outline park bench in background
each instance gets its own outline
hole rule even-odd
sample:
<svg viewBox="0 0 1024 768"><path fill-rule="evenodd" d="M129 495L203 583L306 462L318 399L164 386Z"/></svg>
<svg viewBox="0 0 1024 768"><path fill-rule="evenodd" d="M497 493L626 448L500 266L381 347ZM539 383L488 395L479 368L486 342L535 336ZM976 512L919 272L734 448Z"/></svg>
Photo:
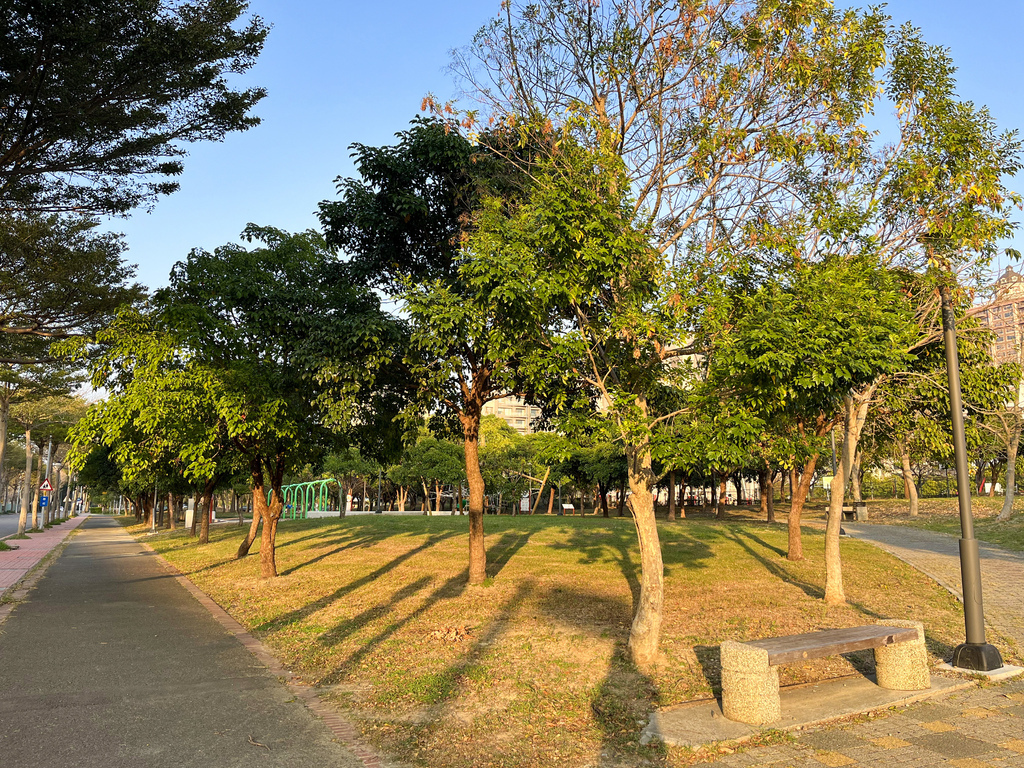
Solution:
<svg viewBox="0 0 1024 768"><path fill-rule="evenodd" d="M864 521L869 520L866 502L853 502L853 504L842 506L842 518L846 521Z"/></svg>
<svg viewBox="0 0 1024 768"><path fill-rule="evenodd" d="M875 653L876 681L880 687L895 690L922 690L930 688L930 675L922 622L891 620L883 624L831 630L744 642L724 641L721 646L722 686L722 710L726 718L752 725L766 725L781 719L778 665L873 648Z"/></svg>

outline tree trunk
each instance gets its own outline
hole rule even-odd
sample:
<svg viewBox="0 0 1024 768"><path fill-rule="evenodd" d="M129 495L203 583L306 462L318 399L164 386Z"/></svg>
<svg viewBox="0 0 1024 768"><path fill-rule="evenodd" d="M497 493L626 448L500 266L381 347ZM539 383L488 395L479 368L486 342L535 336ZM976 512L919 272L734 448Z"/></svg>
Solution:
<svg viewBox="0 0 1024 768"><path fill-rule="evenodd" d="M657 656L663 613L664 587L664 569L652 495L652 489L655 482L650 449L648 445L626 447L629 486L631 491L630 501L637 532L641 561L640 594L630 632L628 645L633 661L641 670L650 668Z"/></svg>
<svg viewBox="0 0 1024 768"><path fill-rule="evenodd" d="M408 492L405 486L399 486L397 493L397 500L400 513L401 512L405 512L405 508L408 496Z"/></svg>
<svg viewBox="0 0 1024 768"><path fill-rule="evenodd" d="M486 555L483 522L485 487L479 460L479 437L480 409L475 409L465 411L461 417L464 436L464 448L467 482L469 489L469 562L468 584L475 585L483 583L486 578Z"/></svg>
<svg viewBox="0 0 1024 768"><path fill-rule="evenodd" d="M4 473L6 454L10 407L9 394L5 394L0 401L0 473ZM7 491L7 482L4 483L3 504L2 511L6 513Z"/></svg>
<svg viewBox="0 0 1024 768"><path fill-rule="evenodd" d="M18 535L22 537L25 533L28 521L29 506L31 502L32 471L33 455L31 436L31 429L25 430L26 460L25 470L22 487L21 503L18 527Z"/></svg>
<svg viewBox="0 0 1024 768"><path fill-rule="evenodd" d="M534 503L531 507L531 515L535 514L541 502L543 491L546 486L547 481L550 474L550 467L547 467L539 489L538 490L536 501ZM607 517L607 507L605 504L606 515ZM550 515L550 508L549 513Z"/></svg>
<svg viewBox="0 0 1024 768"><path fill-rule="evenodd" d="M609 518L609 510L607 500L608 489L599 481L600 505L602 514L604 518Z"/></svg>
<svg viewBox="0 0 1024 768"><path fill-rule="evenodd" d="M550 488L550 493L549 500L547 508L547 514L550 515L553 513L553 506L556 492L554 488Z"/></svg>
<svg viewBox="0 0 1024 768"><path fill-rule="evenodd" d="M843 399L844 407L844 427L841 451L841 458L831 484L830 501L826 529L825 552L826 577L824 598L827 605L838 605L845 604L840 547L840 533L842 518L842 510L847 483L853 471L855 456L858 450L860 437L866 420L871 398L878 384L872 384L860 393L845 395Z"/></svg>
<svg viewBox="0 0 1024 768"><path fill-rule="evenodd" d="M215 496L214 489L218 480L215 478L207 482L203 490L200 502L196 511L197 517L201 515L201 520L199 520L199 544L205 544L209 542L210 522L215 503Z"/></svg>
<svg viewBox="0 0 1024 768"><path fill-rule="evenodd" d="M905 447L901 447L900 455L901 469L909 502L909 512L911 517L917 517L919 513L918 492L914 479L911 466L909 450Z"/></svg>
<svg viewBox="0 0 1024 768"><path fill-rule="evenodd" d="M861 464L863 455L862 451L858 449L854 459L851 478L852 491L854 501L859 502L863 502L862 487L862 479Z"/></svg>
<svg viewBox="0 0 1024 768"><path fill-rule="evenodd" d="M794 483L796 472L795 468L791 470L790 478L791 498L791 504L787 522L788 526L788 546L787 559L793 561L803 560L801 530L800 526L803 506L807 496L814 473L819 454L814 452L805 462L801 479L799 483Z"/></svg>
<svg viewBox="0 0 1024 768"><path fill-rule="evenodd" d="M675 470L670 470L668 477L668 487L669 489L668 502L667 521L675 521L676 517L676 505L675 488L676 484L675 475Z"/></svg>
<svg viewBox="0 0 1024 768"><path fill-rule="evenodd" d="M261 489L253 487L253 519L249 526L249 531L245 538L239 546L239 551L234 554L234 559L239 560L246 556L256 540L256 532L259 527L260 522L263 518L256 510L259 508L256 503L256 493L263 493Z"/></svg>
<svg viewBox="0 0 1024 768"><path fill-rule="evenodd" d="M267 502L267 494L264 484L262 466L258 472L253 472L253 484L254 518L258 515L262 522L260 557L260 574L262 578L272 578L278 575L276 564L276 530L285 505L281 488L283 473L283 456L276 464L271 480L270 503Z"/></svg>
<svg viewBox="0 0 1024 768"><path fill-rule="evenodd" d="M991 464L990 473L991 478L989 486L988 497L994 497L995 493L995 489L998 477L998 470L999 466L997 461L993 461Z"/></svg>
<svg viewBox="0 0 1024 768"><path fill-rule="evenodd" d="M425 481L425 479L421 478L421 483L424 493L424 513L428 515L432 513L430 498L430 494L429 489Z"/></svg>
<svg viewBox="0 0 1024 768"><path fill-rule="evenodd" d="M983 493L984 489L985 476L987 467L987 461L980 461L975 476L975 484L978 488L978 493L979 495Z"/></svg>
<svg viewBox="0 0 1024 768"><path fill-rule="evenodd" d="M1012 431L1010 439L1007 445L1007 464L1004 501L1000 512L996 521L1005 522L1011 519L1013 512L1013 505L1015 494L1015 465L1018 453L1022 425L1019 418Z"/></svg>
<svg viewBox="0 0 1024 768"><path fill-rule="evenodd" d="M768 474L768 485L767 489L768 493L767 500L767 522L773 524L776 522L775 514L774 471L770 471ZM784 473L780 473L782 476L784 479Z"/></svg>
<svg viewBox="0 0 1024 768"><path fill-rule="evenodd" d="M719 519L725 519L725 502L727 494L727 486L728 474L722 476L718 488L718 499L716 517Z"/></svg>
<svg viewBox="0 0 1024 768"><path fill-rule="evenodd" d="M770 483L770 473L766 465L758 469L759 497L759 508L760 514L764 516L768 522L772 522L769 511Z"/></svg>

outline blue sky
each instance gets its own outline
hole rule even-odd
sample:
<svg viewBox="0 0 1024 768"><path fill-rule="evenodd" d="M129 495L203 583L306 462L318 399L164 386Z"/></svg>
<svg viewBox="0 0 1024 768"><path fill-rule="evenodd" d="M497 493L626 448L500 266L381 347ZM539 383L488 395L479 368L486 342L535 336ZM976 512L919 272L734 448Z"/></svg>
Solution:
<svg viewBox="0 0 1024 768"><path fill-rule="evenodd" d="M443 3L406 0L251 0L250 8L273 27L263 55L244 81L265 86L270 94L256 109L264 121L261 126L218 143L191 146L179 192L158 202L154 210L112 221L108 227L125 233L130 249L127 259L139 265L139 279L152 288L166 284L169 269L195 246L210 249L235 240L248 221L295 231L317 226L316 203L335 196L334 178L353 174L348 147L352 142L385 145L415 114L428 91L444 99L453 95L455 87L446 71L449 49L466 44L478 28L498 10L499 0L447 0ZM949 47L958 66L961 96L988 107L1003 128L1024 127L1024 71L1019 46L1024 30L1024 0L893 0L886 9L898 21L913 20L929 42ZM1015 188L1024 190L1023 173L1015 181ZM1024 251L1024 237L1018 236L1016 246Z"/></svg>

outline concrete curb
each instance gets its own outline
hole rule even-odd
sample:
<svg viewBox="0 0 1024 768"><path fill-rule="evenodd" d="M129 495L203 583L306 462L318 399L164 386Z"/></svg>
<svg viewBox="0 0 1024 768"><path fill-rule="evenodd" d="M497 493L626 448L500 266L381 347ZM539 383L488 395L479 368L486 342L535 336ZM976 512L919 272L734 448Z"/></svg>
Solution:
<svg viewBox="0 0 1024 768"><path fill-rule="evenodd" d="M165 559L149 544L125 533L157 558L159 562L210 614L227 632L233 636L274 675L280 678L294 695L317 717L322 720L338 741L351 751L366 768L383 768L387 765L381 756L361 740L355 725L338 713L336 709L323 700L314 687L301 682L298 677L284 666L263 643L251 634L233 617L172 564Z"/></svg>

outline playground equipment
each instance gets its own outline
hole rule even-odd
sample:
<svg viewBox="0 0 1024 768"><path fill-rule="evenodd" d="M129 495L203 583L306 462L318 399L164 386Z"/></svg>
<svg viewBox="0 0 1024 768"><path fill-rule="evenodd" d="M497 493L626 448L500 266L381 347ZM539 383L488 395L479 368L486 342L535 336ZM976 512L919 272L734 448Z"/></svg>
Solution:
<svg viewBox="0 0 1024 768"><path fill-rule="evenodd" d="M324 512L339 512L332 504L333 498L331 486L341 487L335 479L326 479L286 485L282 489L284 508L281 519L306 519L311 513ZM339 504L343 501L343 494L339 494ZM270 499L268 492L268 504Z"/></svg>

